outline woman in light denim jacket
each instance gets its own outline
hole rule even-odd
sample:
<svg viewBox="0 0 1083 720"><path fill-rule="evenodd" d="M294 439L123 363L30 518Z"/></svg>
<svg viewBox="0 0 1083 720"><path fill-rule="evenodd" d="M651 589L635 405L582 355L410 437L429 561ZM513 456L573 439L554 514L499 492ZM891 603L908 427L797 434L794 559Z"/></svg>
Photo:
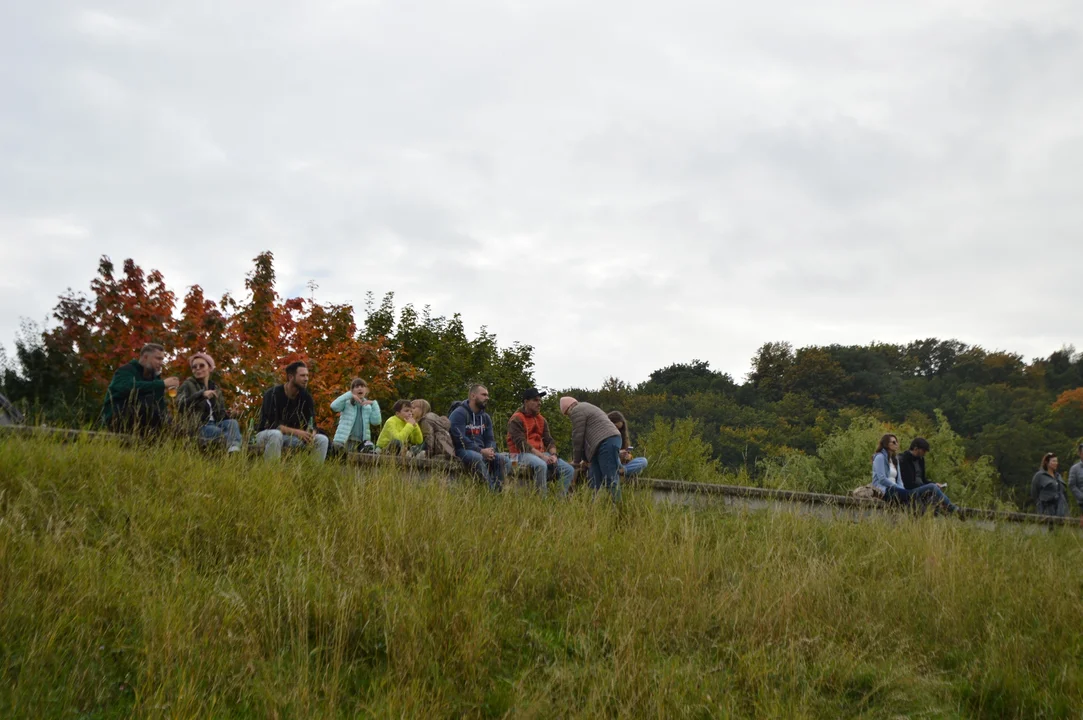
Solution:
<svg viewBox="0 0 1083 720"><path fill-rule="evenodd" d="M884 494L884 500L889 503L912 506L919 501L929 501L942 505L949 513L957 513L958 509L935 483L927 483L911 490L905 489L899 470L897 456L899 444L895 434L884 434L880 440L872 464L872 485Z"/></svg>

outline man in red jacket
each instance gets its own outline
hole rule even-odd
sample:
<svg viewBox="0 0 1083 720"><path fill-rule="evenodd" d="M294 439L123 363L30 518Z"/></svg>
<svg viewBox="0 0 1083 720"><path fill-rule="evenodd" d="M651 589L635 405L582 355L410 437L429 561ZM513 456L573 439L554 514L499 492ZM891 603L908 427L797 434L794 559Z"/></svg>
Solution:
<svg viewBox="0 0 1083 720"><path fill-rule="evenodd" d="M568 493L574 474L574 468L568 463L557 456L557 450L546 420L540 412L541 400L547 393L530 388L522 393L523 406L509 419L507 430L507 446L513 462L517 462L533 470L536 487L541 494L547 493L547 481L559 475L563 493Z"/></svg>

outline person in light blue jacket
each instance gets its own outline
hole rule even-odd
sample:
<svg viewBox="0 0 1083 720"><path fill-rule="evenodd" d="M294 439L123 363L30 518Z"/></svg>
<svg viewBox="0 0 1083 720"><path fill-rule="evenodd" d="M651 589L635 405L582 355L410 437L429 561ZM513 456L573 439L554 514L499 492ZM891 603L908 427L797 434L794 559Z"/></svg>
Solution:
<svg viewBox="0 0 1083 720"><path fill-rule="evenodd" d="M950 513L958 513L958 509L935 483L926 483L909 491L905 488L900 474L897 456L899 445L897 437L892 434L884 434L880 440L872 464L872 485L883 493L885 501L890 503L911 506L921 501L929 502L943 506Z"/></svg>
<svg viewBox="0 0 1083 720"><path fill-rule="evenodd" d="M354 451L373 447L371 436L371 427L382 425L381 411L377 401L367 399L368 389L367 383L358 377L351 381L351 390L335 399L331 404L331 408L334 412L341 413L333 441L334 448L341 450Z"/></svg>

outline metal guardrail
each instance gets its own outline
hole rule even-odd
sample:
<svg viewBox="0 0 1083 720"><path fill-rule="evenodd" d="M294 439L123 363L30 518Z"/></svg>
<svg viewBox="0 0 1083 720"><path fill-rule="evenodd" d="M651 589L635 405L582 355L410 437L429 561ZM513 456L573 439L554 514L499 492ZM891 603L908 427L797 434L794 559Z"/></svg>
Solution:
<svg viewBox="0 0 1083 720"><path fill-rule="evenodd" d="M879 500L801 491L638 477L626 480L626 487L645 489L657 494L694 498L767 503L787 503L858 512L893 512L897 508ZM101 441L118 442L125 445L140 444L144 441L135 436L99 431L65 429L19 425L0 426L0 436L41 437L67 442L86 441ZM360 453L349 453L346 457L351 464L369 467L390 467L423 472L439 472L451 475L464 473L461 463L449 460ZM1046 516L1030 513L1012 512L970 508L959 508L966 519L998 523L1026 524L1059 527L1083 528L1083 518Z"/></svg>

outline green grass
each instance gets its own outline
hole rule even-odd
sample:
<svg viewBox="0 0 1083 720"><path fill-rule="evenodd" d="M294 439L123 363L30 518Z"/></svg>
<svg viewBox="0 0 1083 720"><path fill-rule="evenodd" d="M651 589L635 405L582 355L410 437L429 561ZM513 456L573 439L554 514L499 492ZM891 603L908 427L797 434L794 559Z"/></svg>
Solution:
<svg viewBox="0 0 1083 720"><path fill-rule="evenodd" d="M278 466L211 456L167 446L139 452L93 441L68 446L38 440L0 439L0 717L315 717L320 716L513 717L1069 717L1083 707L1083 550L1079 533L1064 530L1027 536L1017 532L990 532L952 521L902 518L837 523L788 512L697 511L655 505L646 494L627 491L622 509L582 493L564 501L514 491L497 497L474 488L290 460Z"/></svg>

